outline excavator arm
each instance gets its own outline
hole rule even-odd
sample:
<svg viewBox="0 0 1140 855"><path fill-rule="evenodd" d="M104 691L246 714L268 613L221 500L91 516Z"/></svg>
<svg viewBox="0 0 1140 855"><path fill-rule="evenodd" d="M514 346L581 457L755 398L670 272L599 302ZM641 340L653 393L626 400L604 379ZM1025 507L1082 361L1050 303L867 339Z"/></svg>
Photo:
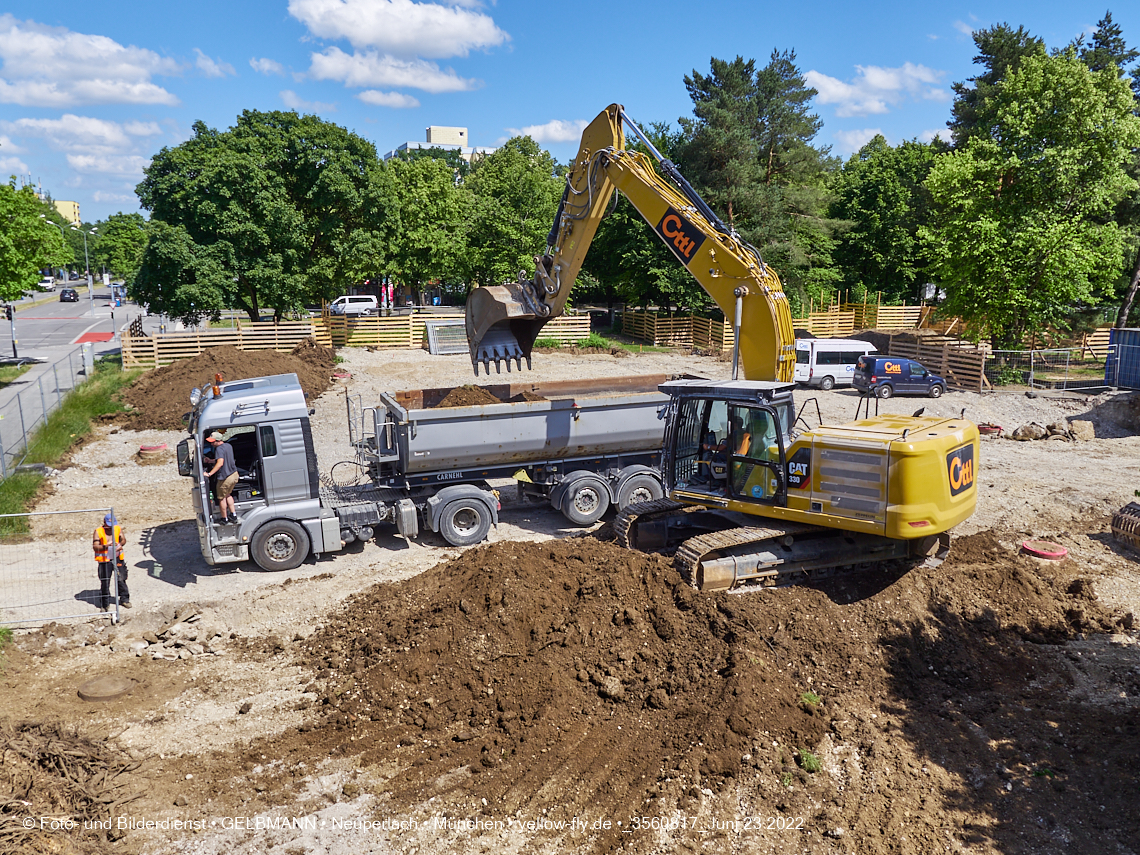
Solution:
<svg viewBox="0 0 1140 855"><path fill-rule="evenodd" d="M548 239L548 253L536 259L536 270L529 279L521 272L517 282L474 289L466 307L466 331L476 376L481 362L488 374L492 360L498 371L501 362L531 365L531 349L543 326L563 313L565 302L615 190L621 191L728 317L733 319L740 364L747 380L792 381L794 369L794 334L790 309L777 274L761 259L759 252L721 221L671 163L662 156L616 103L599 114L584 130L579 152L567 176L567 185ZM667 179L658 172L649 156L625 148L624 123L647 145Z"/></svg>

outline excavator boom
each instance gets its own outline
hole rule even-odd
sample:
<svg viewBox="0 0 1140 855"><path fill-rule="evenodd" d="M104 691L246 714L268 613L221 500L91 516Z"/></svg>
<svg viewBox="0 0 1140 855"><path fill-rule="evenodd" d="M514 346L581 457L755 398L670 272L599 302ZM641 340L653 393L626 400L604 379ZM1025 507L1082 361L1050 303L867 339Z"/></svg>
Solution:
<svg viewBox="0 0 1140 855"><path fill-rule="evenodd" d="M622 192L728 317L734 320L745 379L791 381L794 370L794 335L790 309L778 277L755 250L719 219L669 161L662 157L617 103L599 114L583 132L580 150L567 176L566 188L548 239L547 254L537 257L533 276L521 272L517 282L475 289L469 297L466 312L466 330L475 374L481 362L488 374L491 364L531 365L531 349L543 326L563 313L566 300L615 190ZM626 148L623 126L631 129L643 141L667 179L658 172L649 156Z"/></svg>

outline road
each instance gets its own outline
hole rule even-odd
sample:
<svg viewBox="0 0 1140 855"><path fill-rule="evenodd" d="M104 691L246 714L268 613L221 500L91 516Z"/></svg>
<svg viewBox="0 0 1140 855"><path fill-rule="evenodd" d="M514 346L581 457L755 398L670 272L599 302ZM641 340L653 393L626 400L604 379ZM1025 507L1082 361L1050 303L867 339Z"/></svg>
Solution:
<svg viewBox="0 0 1140 855"><path fill-rule="evenodd" d="M120 308L113 320L109 289L96 289L93 307L83 287L80 302L59 302L58 293L38 295L35 302L29 301L17 305L15 320L15 331L17 342L17 357L47 358L50 353L74 344L84 333L102 333L105 337L114 332L116 327L127 320L127 308ZM12 324L0 321L0 355L12 356L11 341Z"/></svg>

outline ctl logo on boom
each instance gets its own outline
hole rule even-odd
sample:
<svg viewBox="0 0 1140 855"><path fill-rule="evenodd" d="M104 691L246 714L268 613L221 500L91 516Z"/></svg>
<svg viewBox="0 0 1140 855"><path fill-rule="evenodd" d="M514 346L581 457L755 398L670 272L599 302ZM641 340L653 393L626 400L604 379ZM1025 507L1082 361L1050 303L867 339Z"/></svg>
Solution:
<svg viewBox="0 0 1140 855"><path fill-rule="evenodd" d="M946 458L951 495L957 495L973 486L975 478L974 459L974 448L971 443L948 454Z"/></svg>
<svg viewBox="0 0 1140 855"><path fill-rule="evenodd" d="M674 209L669 207L656 227L657 232L686 266L694 257L696 252L704 242L705 237L699 230L686 220Z"/></svg>

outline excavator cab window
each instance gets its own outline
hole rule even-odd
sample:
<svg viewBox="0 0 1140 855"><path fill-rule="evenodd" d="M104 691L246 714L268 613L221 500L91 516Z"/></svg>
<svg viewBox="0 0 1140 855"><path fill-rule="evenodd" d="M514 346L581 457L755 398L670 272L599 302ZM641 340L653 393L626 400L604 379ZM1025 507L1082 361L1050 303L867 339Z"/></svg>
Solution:
<svg viewBox="0 0 1140 855"><path fill-rule="evenodd" d="M729 445L731 449L729 489L733 497L755 502L784 504L786 496L784 477L784 436L786 432L781 413L769 407L733 406L729 406Z"/></svg>
<svg viewBox="0 0 1140 855"><path fill-rule="evenodd" d="M697 489L723 492L727 472L728 406L724 400L686 399L681 402L677 422L673 463L673 483Z"/></svg>

